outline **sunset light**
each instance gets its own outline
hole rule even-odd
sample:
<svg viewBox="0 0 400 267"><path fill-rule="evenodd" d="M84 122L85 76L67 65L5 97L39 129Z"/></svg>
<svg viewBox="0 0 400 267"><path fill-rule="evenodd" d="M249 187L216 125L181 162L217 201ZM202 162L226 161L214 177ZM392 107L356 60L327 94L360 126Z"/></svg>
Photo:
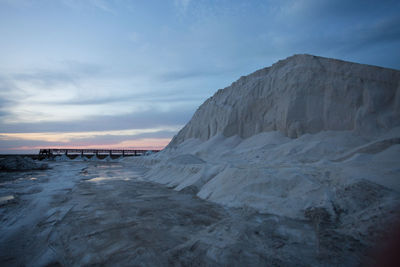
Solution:
<svg viewBox="0 0 400 267"><path fill-rule="evenodd" d="M218 89L226 87L237 78L295 53L309 53L395 68L399 66L397 58L399 54L396 32L398 21L395 9L377 8L370 2L359 5L351 3L346 4L346 10L359 10L356 17L347 12L336 13L335 5L324 1L315 5L319 1L251 1L192 1L188 0L146 1L62 0L58 1L0 0L0 36L2 36L0 52L0 153L35 153L38 147L65 146L109 147L126 146L138 146L163 147L190 119L198 107ZM381 53L378 44L384 45L384 50L393 53ZM382 35L387 28L389 33Z"/></svg>
<svg viewBox="0 0 400 267"><path fill-rule="evenodd" d="M0 0L0 266L155 266L261 266L400 266L400 0Z"/></svg>

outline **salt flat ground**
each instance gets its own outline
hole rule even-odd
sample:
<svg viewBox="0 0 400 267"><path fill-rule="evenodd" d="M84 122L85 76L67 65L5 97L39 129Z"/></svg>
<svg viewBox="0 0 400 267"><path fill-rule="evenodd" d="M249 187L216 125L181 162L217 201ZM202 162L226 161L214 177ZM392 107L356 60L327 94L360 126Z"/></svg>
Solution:
<svg viewBox="0 0 400 267"><path fill-rule="evenodd" d="M290 219L273 215L261 214L249 208L234 209L225 207L199 199L189 190L178 192L158 184L142 181L141 177L145 169L131 166L123 162L85 162L68 161L50 163L51 170L14 173L0 173L0 196L2 200L0 208L0 266L7 266L60 266L104 265L113 266L200 266L281 266L356 265L363 261L366 252L363 246L351 238L332 231L329 226L321 225L318 230L308 221Z"/></svg>

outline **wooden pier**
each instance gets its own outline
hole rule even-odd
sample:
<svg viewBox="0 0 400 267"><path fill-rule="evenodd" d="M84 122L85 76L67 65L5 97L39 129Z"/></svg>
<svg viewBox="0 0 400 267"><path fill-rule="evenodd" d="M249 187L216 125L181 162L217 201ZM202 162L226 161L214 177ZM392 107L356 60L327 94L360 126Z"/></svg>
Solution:
<svg viewBox="0 0 400 267"><path fill-rule="evenodd" d="M130 156L141 156L146 154L159 152L161 150L148 150L126 149L128 150L122 149L68 149L49 148L45 149L40 149L39 154L39 158L49 158L60 155L73 156L79 155L82 156L107 156L105 155L114 156L123 156L121 157Z"/></svg>

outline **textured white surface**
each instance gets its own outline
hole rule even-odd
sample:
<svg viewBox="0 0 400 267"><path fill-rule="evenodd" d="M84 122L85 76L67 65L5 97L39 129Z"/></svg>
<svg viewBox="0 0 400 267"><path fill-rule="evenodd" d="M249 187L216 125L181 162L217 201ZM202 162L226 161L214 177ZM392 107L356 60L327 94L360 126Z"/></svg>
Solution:
<svg viewBox="0 0 400 267"><path fill-rule="evenodd" d="M165 150L153 156L133 159L136 164L150 166L145 179L165 184L178 190L190 189L196 191L198 197L232 207L251 207L263 213L269 213L299 219L305 219L305 211L310 208L321 208L327 211L333 221L340 222L338 228L355 236L362 235L382 224L382 218L388 219L399 210L400 200L400 71L305 55L296 55L238 80L229 87L219 91L199 108L189 123L178 133Z"/></svg>
<svg viewBox="0 0 400 267"><path fill-rule="evenodd" d="M192 119L179 133L168 146L175 146L190 138L197 138L204 141L219 133L229 136L237 135L243 138L247 138L257 133L276 130L291 138L298 137L306 133L315 133L325 130L355 130L359 132L373 133L400 125L400 71L307 55L295 55L274 64L270 67L259 70L247 76L242 77L230 86L218 92L199 107Z"/></svg>

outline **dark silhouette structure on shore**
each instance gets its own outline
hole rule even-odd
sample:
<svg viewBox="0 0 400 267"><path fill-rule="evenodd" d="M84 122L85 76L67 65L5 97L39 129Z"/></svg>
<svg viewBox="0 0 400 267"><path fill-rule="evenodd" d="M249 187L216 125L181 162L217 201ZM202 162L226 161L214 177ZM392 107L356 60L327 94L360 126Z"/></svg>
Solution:
<svg viewBox="0 0 400 267"><path fill-rule="evenodd" d="M56 148L50 148L46 149L40 149L39 154L39 158L51 158L55 156L64 155L68 156L69 155L93 156L105 155L114 156L140 156L153 153L159 152L161 150L148 150L126 149L128 150L122 149L72 149L66 148L62 149Z"/></svg>

